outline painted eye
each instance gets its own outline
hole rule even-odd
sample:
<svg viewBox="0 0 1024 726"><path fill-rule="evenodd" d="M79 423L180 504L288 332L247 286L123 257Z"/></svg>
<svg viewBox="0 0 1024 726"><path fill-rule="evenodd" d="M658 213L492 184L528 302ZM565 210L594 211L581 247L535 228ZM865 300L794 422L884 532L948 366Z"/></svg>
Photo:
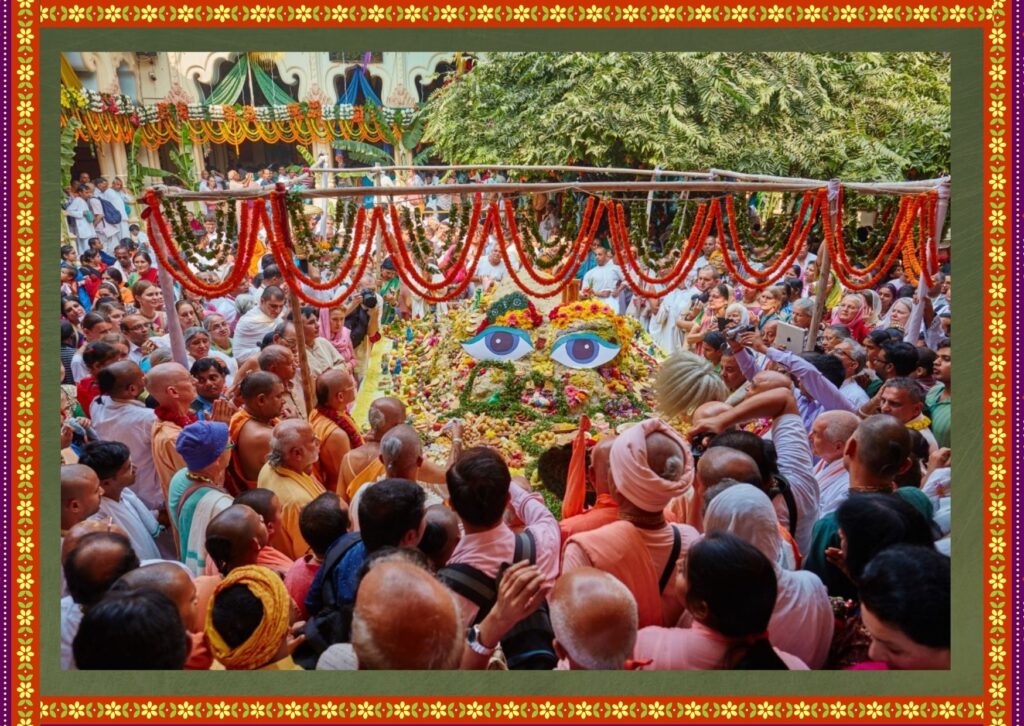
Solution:
<svg viewBox="0 0 1024 726"><path fill-rule="evenodd" d="M550 358L563 365L571 368L584 369L596 368L609 362L615 358L621 350L621 346L610 343L602 337L593 332L580 332L567 335L559 339L555 344Z"/></svg>
<svg viewBox="0 0 1024 726"><path fill-rule="evenodd" d="M515 361L535 350L528 334L524 331L516 328L500 326L491 326L475 336L461 344L466 353L480 361Z"/></svg>

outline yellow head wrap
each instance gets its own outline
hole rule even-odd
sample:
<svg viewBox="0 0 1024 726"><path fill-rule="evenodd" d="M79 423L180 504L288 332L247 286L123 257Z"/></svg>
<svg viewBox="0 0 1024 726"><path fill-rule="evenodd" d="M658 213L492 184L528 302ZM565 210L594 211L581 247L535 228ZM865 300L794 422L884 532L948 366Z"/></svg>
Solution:
<svg viewBox="0 0 1024 726"><path fill-rule="evenodd" d="M218 585L209 601L205 632L213 657L230 670L255 670L269 664L280 648L289 628L290 597L280 577L269 569L261 566L250 565L233 569ZM229 647L213 625L213 611L218 595L228 588L239 584L247 587L263 606L264 614L260 624L248 639L236 648Z"/></svg>

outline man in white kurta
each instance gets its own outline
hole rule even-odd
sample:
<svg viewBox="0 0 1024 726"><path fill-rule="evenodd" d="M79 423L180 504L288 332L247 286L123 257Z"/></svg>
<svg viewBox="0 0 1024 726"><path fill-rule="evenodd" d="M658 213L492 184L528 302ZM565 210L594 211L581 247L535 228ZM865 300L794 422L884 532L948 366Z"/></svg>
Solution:
<svg viewBox="0 0 1024 726"><path fill-rule="evenodd" d="M595 245L594 251L596 266L590 270L584 275L581 286L581 295L590 298L596 298L610 307L617 311L617 298L623 279L622 273L618 266L611 262L611 251L603 245Z"/></svg>
<svg viewBox="0 0 1024 726"><path fill-rule="evenodd" d="M238 320L235 328L232 345L232 350L236 361L240 364L259 352L259 345L267 333L273 331L284 306L284 292L279 288L271 286L263 291L259 305L249 311Z"/></svg>

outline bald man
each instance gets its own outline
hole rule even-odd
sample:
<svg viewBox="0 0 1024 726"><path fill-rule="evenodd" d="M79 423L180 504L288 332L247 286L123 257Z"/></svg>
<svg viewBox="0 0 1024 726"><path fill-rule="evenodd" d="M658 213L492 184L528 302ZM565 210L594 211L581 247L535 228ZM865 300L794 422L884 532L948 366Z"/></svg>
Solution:
<svg viewBox="0 0 1024 726"><path fill-rule="evenodd" d="M392 397L383 397L372 402L368 414L371 432L362 446L354 448L342 459L340 483L344 486L338 493L351 502L360 487L368 483L379 480L385 476L384 466L380 459L380 443L384 435L393 428L406 421L406 409L404 403ZM429 460L425 460L413 480L434 484L444 484L446 471L462 452L462 424L455 423L452 429L452 448L447 466L443 469Z"/></svg>
<svg viewBox="0 0 1024 726"><path fill-rule="evenodd" d="M556 583L549 599L552 626L555 636L554 646L562 665L571 670L622 670L632 655L638 631L637 604L629 589L612 575L590 567L583 567L565 573Z"/></svg>
<svg viewBox="0 0 1024 726"><path fill-rule="evenodd" d="M208 557L216 566L221 575L227 575L233 568L257 564L259 550L268 545L269 537L268 530L261 516L250 507L242 504L236 504L228 507L211 520L206 529L206 546Z"/></svg>
<svg viewBox="0 0 1024 726"><path fill-rule="evenodd" d="M628 429L615 440L610 454L611 494L619 506L618 520L594 530L574 535L567 540L563 552L563 573L582 567L593 567L613 575L629 589L637 603L640 628L652 624L675 624L684 609L684 603L672 585L676 562L700 536L694 527L684 524L668 524L664 511L672 500L685 494L692 486L694 476L692 456L686 441L668 425L657 419L649 419Z"/></svg>
<svg viewBox="0 0 1024 726"><path fill-rule="evenodd" d="M61 599L61 666L63 670L74 669L72 645L85 608L98 603L114 582L123 575L139 566L139 560L127 537L119 533L101 531L84 535L64 559L63 568L69 595Z"/></svg>
<svg viewBox="0 0 1024 726"><path fill-rule="evenodd" d="M308 420L308 415L301 386L301 379L297 383L298 370L295 357L291 349L284 345L274 344L266 346L259 354L257 359L260 370L277 375L285 386L286 400L285 410L281 413L283 418L295 418L301 420Z"/></svg>
<svg viewBox="0 0 1024 726"><path fill-rule="evenodd" d="M618 519L618 505L610 494L610 452L615 439L614 435L606 435L595 444L591 451L591 462L588 478L596 494L596 501L591 508L577 515L563 519L559 523L563 544L572 534L593 530Z"/></svg>
<svg viewBox="0 0 1024 726"><path fill-rule="evenodd" d="M288 418L276 426L272 433L270 453L258 479L259 488L268 489L276 494L280 503L280 526L276 528L270 542L275 548L293 561L305 555L309 548L302 534L299 521L302 508L325 491L322 485L313 478L311 472L319 457L320 443L309 423Z"/></svg>
<svg viewBox="0 0 1024 726"><path fill-rule="evenodd" d="M348 408L355 401L357 390L355 380L347 371L340 369L331 369L320 374L316 382L316 407L310 418L310 423L320 443L320 457L313 471L314 476L327 491L336 492L339 484L342 460L353 447L361 446L363 442L355 422L348 414Z"/></svg>
<svg viewBox="0 0 1024 726"><path fill-rule="evenodd" d="M836 510L841 503L847 498L850 486L849 474L845 467L843 454L848 440L853 436L859 425L860 419L855 413L844 411L826 411L818 416L811 428L809 435L812 453L819 459L813 472L818 483L820 496L819 505L820 516L824 516Z"/></svg>
<svg viewBox="0 0 1024 726"><path fill-rule="evenodd" d="M146 388L159 405L155 412L157 420L152 427L152 456L165 501L167 497L171 478L181 469L187 466L174 447L183 427L197 420L191 406L197 395L194 380L188 370L178 363L170 362L153 366L146 376Z"/></svg>
<svg viewBox="0 0 1024 726"><path fill-rule="evenodd" d="M90 412L93 427L101 439L122 442L130 448L132 462L137 466L136 480L131 488L150 510L158 511L164 508L165 497L152 454L152 429L157 420L155 412L145 406L140 398L145 390L145 378L140 366L128 360L115 363L103 369L97 378L102 395L93 401Z"/></svg>
<svg viewBox="0 0 1024 726"><path fill-rule="evenodd" d="M876 415L862 420L846 443L843 454L844 465L849 475L849 495L854 496L860 493L878 493L891 494L896 490L895 478L912 466L910 436L902 422L892 416ZM841 547L838 522L834 511L817 520L813 528L811 544L806 554L804 568L819 575L831 595L849 599L856 596L856 589L845 574L826 560L826 550Z"/></svg>
<svg viewBox="0 0 1024 726"><path fill-rule="evenodd" d="M384 479L406 479L413 482L424 462L422 452L422 443L418 434L414 428L406 424L400 424L387 432L381 439L379 458L384 467ZM443 485L435 485L416 482L424 491L426 496L425 507L443 505L448 497L447 487ZM359 504L363 495L374 483L359 488L352 500L349 509L349 515L352 523L353 531L359 531Z"/></svg>
<svg viewBox="0 0 1024 726"><path fill-rule="evenodd" d="M362 580L357 593L352 622L352 644L361 670L450 670L458 668L462 657L464 632L453 595L430 574L421 568L405 562L385 562L372 569Z"/></svg>
<svg viewBox="0 0 1024 726"><path fill-rule="evenodd" d="M228 492L234 495L256 487L259 474L269 456L272 431L279 421L286 399L285 385L276 375L262 371L256 371L246 376L241 382L240 389L243 405L232 417L229 424L229 439L234 445L228 470L225 477L225 485Z"/></svg>
<svg viewBox="0 0 1024 726"><path fill-rule="evenodd" d="M61 488L61 531L62 541L72 527L98 513L103 493L99 478L93 469L80 463L61 466L60 482Z"/></svg>

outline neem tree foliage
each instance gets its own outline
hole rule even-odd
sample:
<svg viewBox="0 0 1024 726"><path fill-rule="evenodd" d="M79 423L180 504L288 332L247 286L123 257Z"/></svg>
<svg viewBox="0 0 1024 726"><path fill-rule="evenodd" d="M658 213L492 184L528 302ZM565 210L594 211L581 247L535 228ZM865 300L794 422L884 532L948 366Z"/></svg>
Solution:
<svg viewBox="0 0 1024 726"><path fill-rule="evenodd" d="M948 171L950 150L950 63L948 54L928 53L485 53L475 68L432 95L422 113L428 119L425 140L433 143L433 153L449 163L484 164L561 164L571 162L597 166L634 166L697 170L717 167L752 173L868 181L934 177Z"/></svg>

